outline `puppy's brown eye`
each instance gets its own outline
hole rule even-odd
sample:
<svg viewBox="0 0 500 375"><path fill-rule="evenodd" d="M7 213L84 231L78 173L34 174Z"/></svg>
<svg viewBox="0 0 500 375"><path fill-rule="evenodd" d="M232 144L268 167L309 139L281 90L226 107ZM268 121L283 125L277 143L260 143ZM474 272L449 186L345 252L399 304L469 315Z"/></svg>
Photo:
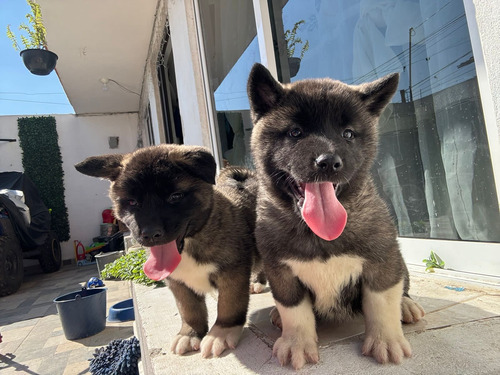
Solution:
<svg viewBox="0 0 500 375"><path fill-rule="evenodd" d="M139 203L137 201L133 199L130 199L126 202L131 206L135 206Z"/></svg>
<svg viewBox="0 0 500 375"><path fill-rule="evenodd" d="M297 128L294 128L288 132L288 135L293 138L298 138L302 136L302 132L301 129Z"/></svg>
<svg viewBox="0 0 500 375"><path fill-rule="evenodd" d="M180 201L184 196L184 194L180 192L177 192L173 193L169 196L168 201L170 203L174 203Z"/></svg>
<svg viewBox="0 0 500 375"><path fill-rule="evenodd" d="M346 129L343 133L343 138L348 139L346 140L351 140L355 138L355 132L350 129Z"/></svg>

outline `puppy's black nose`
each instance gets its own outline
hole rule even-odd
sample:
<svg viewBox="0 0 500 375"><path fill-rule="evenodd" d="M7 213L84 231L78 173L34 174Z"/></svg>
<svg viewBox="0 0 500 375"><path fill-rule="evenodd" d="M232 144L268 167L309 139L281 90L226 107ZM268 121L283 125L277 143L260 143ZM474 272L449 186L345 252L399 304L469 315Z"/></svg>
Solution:
<svg viewBox="0 0 500 375"><path fill-rule="evenodd" d="M336 154L323 154L316 158L315 160L315 164L317 168L324 171L331 170L335 172L337 172L341 170L343 166L342 159Z"/></svg>
<svg viewBox="0 0 500 375"><path fill-rule="evenodd" d="M163 237L164 233L161 227L154 226L150 226L148 227L144 227L141 229L141 233L140 233L143 240L157 240Z"/></svg>

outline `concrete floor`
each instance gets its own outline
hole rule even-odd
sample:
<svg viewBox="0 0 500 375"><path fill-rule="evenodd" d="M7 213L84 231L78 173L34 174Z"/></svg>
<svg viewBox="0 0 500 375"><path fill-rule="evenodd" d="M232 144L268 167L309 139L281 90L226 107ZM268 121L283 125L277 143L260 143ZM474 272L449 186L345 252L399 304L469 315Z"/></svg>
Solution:
<svg viewBox="0 0 500 375"><path fill-rule="evenodd" d="M86 283L90 277L98 275L96 264L82 267L66 266L56 273L48 274L37 271L27 274L19 291L12 295L0 298L0 332L4 338L0 346L0 374L63 375L89 374L89 360L96 348L105 346L115 339L126 339L134 335L133 322L111 323L107 321L105 330L88 338L70 341L65 338L60 320L53 299L64 294L81 289L80 283ZM107 310L114 304L131 297L130 282L106 280L107 294Z"/></svg>
<svg viewBox="0 0 500 375"><path fill-rule="evenodd" d="M274 303L268 289L262 294L252 295L247 325L236 350L228 350L218 359L205 359L197 352L180 357L169 352L170 343L180 327L180 319L173 296L168 288L147 287L123 281L107 281L107 309L113 304L134 295L136 311L136 322L107 323L103 332L85 339L70 341L65 339L53 299L58 296L81 288L79 284L98 274L95 266L76 267L68 265L55 274L36 273L27 276L20 290L13 295L0 298L0 333L4 336L0 347L0 375L16 374L51 375L88 374L88 361L96 348L105 346L114 339L136 336L140 339L142 352L141 373L149 375L178 374L291 374L298 373L289 367L281 367L272 355L272 346L281 333L269 323L268 315ZM474 281L459 278L452 272L425 274L420 267L411 268L412 295L427 311L425 319L417 324L403 326L407 337L413 348L413 357L405 359L401 365L379 365L372 358L361 356L364 326L361 318L336 327L326 324L319 325L320 362L315 365L306 365L299 374L485 374L500 374L500 283L498 279ZM211 322L215 319L216 303L215 298L207 297Z"/></svg>
<svg viewBox="0 0 500 375"><path fill-rule="evenodd" d="M319 364L305 366L298 374L385 374L500 374L500 280L490 279L488 284L455 277L453 272L426 274L420 266L411 270L411 295L427 310L424 320L416 324L403 326L406 336L413 348L413 356L404 360L400 365L380 365L372 359L361 354L364 331L364 324L361 318L336 327L326 324L318 326L320 354ZM220 358L203 359L197 351L181 357L170 352L170 342L180 328L180 320L173 296L168 288L156 288L134 285L133 290L136 306L136 322L142 351L143 374L151 375L176 374L289 374L297 373L290 366L281 367L272 353L273 344L281 332L270 324L268 316L274 303L268 288L263 294L252 295L248 322L238 346L235 350L226 350ZM211 322L215 320L216 303L215 298L207 297Z"/></svg>

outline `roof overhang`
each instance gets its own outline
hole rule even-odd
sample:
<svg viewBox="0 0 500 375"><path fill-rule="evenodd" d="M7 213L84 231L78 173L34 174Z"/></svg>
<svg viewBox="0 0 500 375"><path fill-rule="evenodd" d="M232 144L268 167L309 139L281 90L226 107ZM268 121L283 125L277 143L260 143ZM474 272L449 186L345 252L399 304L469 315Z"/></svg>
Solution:
<svg viewBox="0 0 500 375"><path fill-rule="evenodd" d="M46 28L48 48L59 56L56 68L57 74L69 100L77 114L138 112L145 69L157 7L158 0L67 0L61 1L37 0L41 7L44 24Z"/></svg>

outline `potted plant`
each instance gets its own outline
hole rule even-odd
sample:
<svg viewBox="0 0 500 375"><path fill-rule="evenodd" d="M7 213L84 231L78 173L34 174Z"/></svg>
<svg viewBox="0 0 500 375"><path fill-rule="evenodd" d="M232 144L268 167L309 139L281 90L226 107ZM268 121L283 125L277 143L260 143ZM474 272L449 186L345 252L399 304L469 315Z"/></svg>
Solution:
<svg viewBox="0 0 500 375"><path fill-rule="evenodd" d="M19 51L25 65L32 74L39 75L49 75L55 67L57 62L58 56L47 49L46 40L46 30L43 24L40 6L33 0L26 0L31 9L31 13L25 14L28 21L28 25L23 23L19 26L19 30L26 32L28 35L21 35L20 38L25 49L21 50L16 37L8 24L7 29L7 35L12 42L15 49Z"/></svg>
<svg viewBox="0 0 500 375"><path fill-rule="evenodd" d="M308 40L304 43L300 37L297 37L297 32L301 25L305 23L303 19L294 24L293 30L286 30L284 34L287 46L287 50L288 60L290 72L290 77L294 77L298 72L302 58L309 47L309 42ZM298 45L302 45L300 52L300 57L293 56L295 55L296 48Z"/></svg>

